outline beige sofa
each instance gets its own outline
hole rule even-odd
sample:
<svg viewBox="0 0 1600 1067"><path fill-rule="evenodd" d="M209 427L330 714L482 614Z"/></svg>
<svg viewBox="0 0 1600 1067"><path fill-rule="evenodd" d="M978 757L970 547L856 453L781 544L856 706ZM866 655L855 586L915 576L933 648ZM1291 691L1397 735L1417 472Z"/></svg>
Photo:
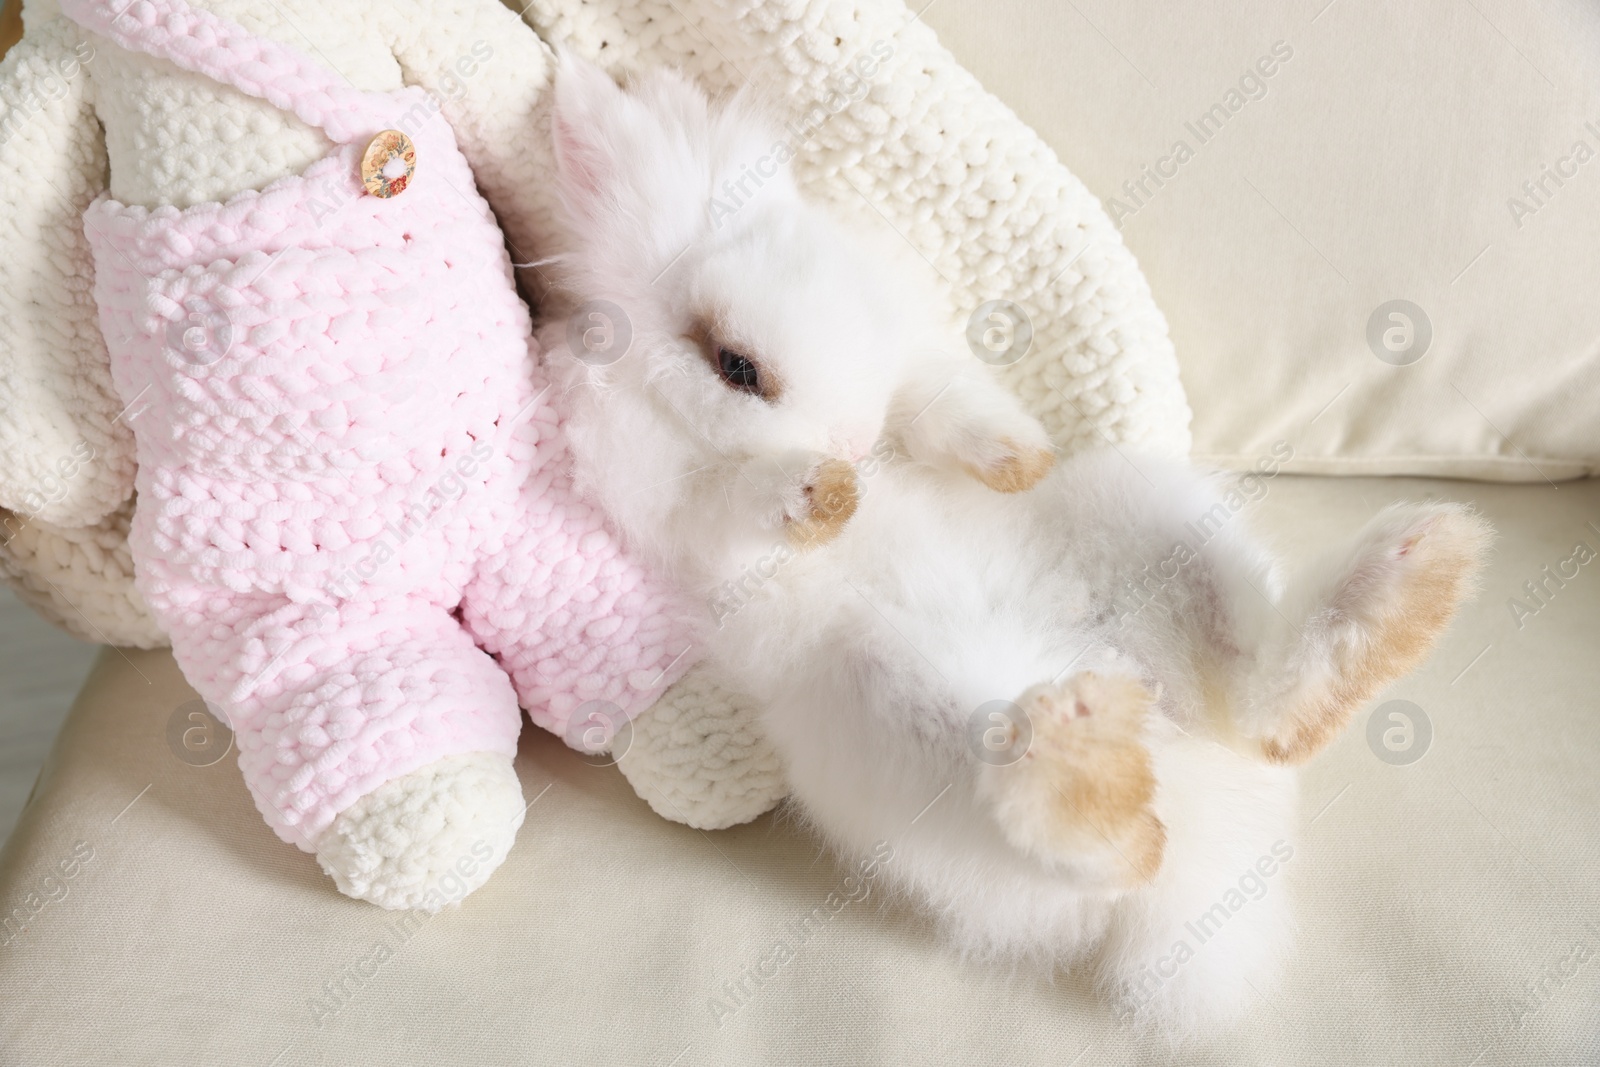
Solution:
<svg viewBox="0 0 1600 1067"><path fill-rule="evenodd" d="M1106 199L1167 155L1173 137L1281 40L1296 53L1216 137L1122 221L1172 322L1203 455L1242 466L1288 442L1294 470L1345 474L1422 472L1434 479L1278 475L1248 517L1287 549L1335 542L1390 499L1440 497L1474 502L1502 533L1482 592L1422 669L1383 695L1303 777L1304 814L1291 858L1265 891L1293 894L1300 931L1284 985L1266 988L1242 1025L1174 1051L1134 1035L1077 980L1000 971L951 957L921 920L852 880L782 813L732 831L704 834L658 819L611 767L594 767L544 733L525 731L518 766L531 807L512 856L482 891L435 918L383 912L338 896L311 858L279 843L252 808L221 734L208 734L168 653L106 650L83 690L0 861L0 1065L643 1064L1309 1064L1600 1064L1600 576L1576 546L1600 552L1600 482L1563 480L1600 469L1594 248L1600 224L1600 160L1509 232L1504 201L1596 120L1600 13L1576 5L1419 2L1400 15L1360 0L1234 12L1233 5L937 0L921 16ZM1369 319L1395 298L1425 309L1432 340L1410 361L1403 322Z"/></svg>
<svg viewBox="0 0 1600 1067"><path fill-rule="evenodd" d="M611 767L594 767L541 731L525 731L518 767L532 807L507 864L461 907L431 918L386 912L338 896L311 857L283 846L259 819L230 760L179 740L193 696L166 653L106 651L78 700L0 865L0 901L33 914L0 932L0 1063L11 1065L575 1064L1168 1063L1167 1053L1134 1037L1079 984L1004 973L951 958L916 917L884 903L870 881L861 890L783 816L711 835L658 819ZM1294 894L1300 930L1286 985L1263 993L1243 1027L1184 1050L1175 1062L1224 1066L1308 1064L1575 1065L1600 1063L1600 716L1599 577L1586 568L1519 629L1505 602L1583 540L1600 547L1600 482L1515 486L1420 480L1274 479L1252 515L1281 542L1317 541L1347 533L1384 500L1435 495L1474 502L1503 532L1484 591L1423 669L1383 696L1422 708L1433 735L1390 763L1367 740L1367 714L1303 775L1304 823L1268 892ZM794 957L779 967L773 949L782 940Z"/></svg>

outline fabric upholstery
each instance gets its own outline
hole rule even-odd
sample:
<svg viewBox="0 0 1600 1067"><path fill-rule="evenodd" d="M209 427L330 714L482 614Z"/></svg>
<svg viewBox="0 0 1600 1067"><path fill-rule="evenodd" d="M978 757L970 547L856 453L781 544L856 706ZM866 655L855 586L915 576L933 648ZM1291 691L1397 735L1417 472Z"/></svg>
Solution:
<svg viewBox="0 0 1600 1067"><path fill-rule="evenodd" d="M1599 686L1600 578L1594 563L1565 565L1579 542L1600 550L1600 483L1528 487L1417 480L1311 479L1285 475L1264 481L1248 520L1297 553L1347 535L1387 501L1435 496L1474 502L1502 533L1483 591L1420 671L1381 696L1373 712L1404 699L1428 716L1430 741L1411 710L1411 743L1368 739L1370 711L1303 774L1301 824L1265 892L1294 894L1300 936L1282 988L1266 989L1239 1029L1174 1054L1133 1037L1070 976L1052 983L951 958L920 919L883 900L873 875L839 869L785 813L710 835L660 820L611 766L595 766L542 731L524 731L517 766L532 806L506 865L461 907L432 917L384 912L338 896L310 857L283 848L256 816L219 736L207 733L167 653L106 651L73 711L0 866L0 1064L463 1064L883 1064L965 1063L1258 1065L1435 1064L1483 1067L1595 1064L1600 1054L1600 728L1593 695ZM1535 604L1524 583L1545 587Z"/></svg>
<svg viewBox="0 0 1600 1067"><path fill-rule="evenodd" d="M960 62L1037 130L1107 208L1146 274L1171 328L1194 418L1196 456L1248 468L1281 438L1294 448L1289 470L1344 474L1405 473L1540 482L1600 473L1600 224L1600 6L1591 1L1345 0L1263 5L1155 0L936 0L922 15Z"/></svg>

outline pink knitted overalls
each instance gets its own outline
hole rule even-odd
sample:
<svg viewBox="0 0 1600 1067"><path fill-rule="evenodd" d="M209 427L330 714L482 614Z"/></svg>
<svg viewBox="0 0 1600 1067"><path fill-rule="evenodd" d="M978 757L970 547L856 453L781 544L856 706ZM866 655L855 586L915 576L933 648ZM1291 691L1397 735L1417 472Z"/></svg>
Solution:
<svg viewBox="0 0 1600 1067"><path fill-rule="evenodd" d="M231 721L245 779L264 816L282 838L309 851L338 813L382 784L446 756L478 751L514 755L522 704L536 723L561 734L599 710L630 715L649 706L686 666L688 641L676 604L625 557L599 514L573 495L566 444L500 233L447 124L423 89L362 93L296 52L176 0L61 0L62 11L90 31L259 97L326 132L336 148L301 174L217 204L147 210L100 197L84 215L97 266L94 291L117 385L136 439L138 503L130 538L140 589L168 633L186 678ZM402 190L374 196L362 182L362 156L376 134L399 129L414 145L414 172Z"/></svg>

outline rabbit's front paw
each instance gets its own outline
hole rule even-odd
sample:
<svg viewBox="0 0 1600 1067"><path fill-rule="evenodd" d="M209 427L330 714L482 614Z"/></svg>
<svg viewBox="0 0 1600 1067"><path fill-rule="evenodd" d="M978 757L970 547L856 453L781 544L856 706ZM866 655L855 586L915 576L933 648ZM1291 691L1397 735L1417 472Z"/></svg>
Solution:
<svg viewBox="0 0 1600 1067"><path fill-rule="evenodd" d="M836 537L855 512L859 500L855 468L845 460L808 453L797 453L779 457L750 460L743 465L735 485L764 525L784 527L792 544L803 550L825 544Z"/></svg>
<svg viewBox="0 0 1600 1067"><path fill-rule="evenodd" d="M986 447L980 451L973 448L974 457L965 461L968 470L990 488L1000 492L1013 493L1028 490L1047 474L1055 462L1055 453L1048 443L1041 445L1037 442L1020 443L1011 437L1001 436L985 443Z"/></svg>
<svg viewBox="0 0 1600 1067"><path fill-rule="evenodd" d="M1153 809L1156 781L1150 755L1142 737L1144 722L1154 699L1150 691L1134 678L1084 671L1058 683L1035 686L1016 700L1033 734L1024 754L1010 765L982 767L978 790L992 805L996 819L1010 844L1052 865L1084 876L1090 883L1130 886L1150 881L1160 865L1166 842L1165 828Z"/></svg>
<svg viewBox="0 0 1600 1067"><path fill-rule="evenodd" d="M910 455L933 466L963 471L996 491L1010 493L1028 490L1049 472L1056 458L1050 438L1038 420L1026 412L1012 393L988 376L968 369L954 374L942 388L934 389L935 377L920 381L899 394L889 420L890 429L898 434Z"/></svg>
<svg viewBox="0 0 1600 1067"><path fill-rule="evenodd" d="M854 467L844 460L829 459L821 462L809 475L804 486L804 510L802 515L791 519L789 527L790 538L798 547L807 548L825 544L835 538L855 512L858 502L857 482Z"/></svg>

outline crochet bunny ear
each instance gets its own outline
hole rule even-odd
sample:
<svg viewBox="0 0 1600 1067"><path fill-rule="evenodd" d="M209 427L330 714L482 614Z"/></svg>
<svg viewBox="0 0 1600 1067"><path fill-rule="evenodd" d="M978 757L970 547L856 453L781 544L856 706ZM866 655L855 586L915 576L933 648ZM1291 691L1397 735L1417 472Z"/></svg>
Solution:
<svg viewBox="0 0 1600 1067"><path fill-rule="evenodd" d="M136 587L127 534L135 502L131 499L120 508L95 524L77 527L56 527L39 520L24 522L14 514L0 510L0 572L18 596L49 621L81 640L124 647L153 648L166 646L168 639Z"/></svg>
<svg viewBox="0 0 1600 1067"><path fill-rule="evenodd" d="M114 388L91 289L95 272L82 224L84 210L105 188L108 171L101 130L94 112L85 65L94 58L94 48L69 20L33 12L25 36L0 63L0 237L0 573L41 615L86 641L152 648L166 641L136 589L126 540L133 493L134 458L131 432Z"/></svg>
<svg viewBox="0 0 1600 1067"><path fill-rule="evenodd" d="M0 64L0 240L0 505L22 521L81 528L99 522L131 497L134 468L132 439L113 385L91 290L95 270L83 229L83 211L106 188L107 166L103 136L94 112L85 65L94 51L77 27L59 18L29 21L28 34Z"/></svg>

